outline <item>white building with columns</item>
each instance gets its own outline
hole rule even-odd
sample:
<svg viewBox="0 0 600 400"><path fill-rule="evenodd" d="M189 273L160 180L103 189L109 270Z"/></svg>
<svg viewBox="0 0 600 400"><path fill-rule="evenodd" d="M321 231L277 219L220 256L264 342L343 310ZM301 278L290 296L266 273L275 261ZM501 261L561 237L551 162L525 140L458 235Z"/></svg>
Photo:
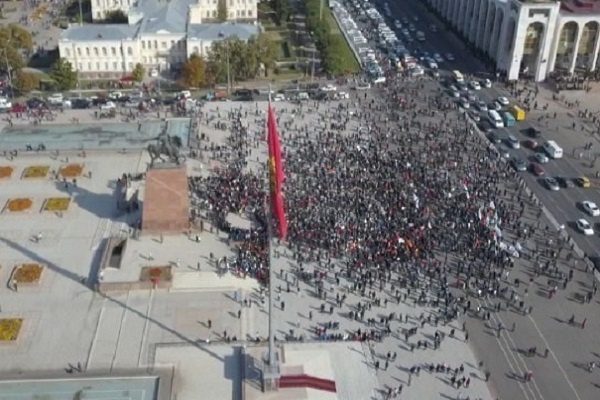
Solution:
<svg viewBox="0 0 600 400"><path fill-rule="evenodd" d="M119 78L130 75L136 64L141 63L149 74L153 69L158 72L176 70L194 53L205 56L214 41L235 37L245 40L260 33L255 17L251 23L229 22L217 23L211 18L205 20L206 10L202 3L210 0L147 0L142 7L135 6L129 9L129 24L88 24L80 26L71 26L63 31L58 45L60 57L70 62L82 78Z"/></svg>
<svg viewBox="0 0 600 400"><path fill-rule="evenodd" d="M600 0L564 0L560 1L538 0L422 0L460 33L467 41L490 57L495 63L497 70L504 72L509 79L513 80L525 76L533 77L537 81L543 81L553 70L568 73L594 71L597 67L597 62L600 43Z"/></svg>

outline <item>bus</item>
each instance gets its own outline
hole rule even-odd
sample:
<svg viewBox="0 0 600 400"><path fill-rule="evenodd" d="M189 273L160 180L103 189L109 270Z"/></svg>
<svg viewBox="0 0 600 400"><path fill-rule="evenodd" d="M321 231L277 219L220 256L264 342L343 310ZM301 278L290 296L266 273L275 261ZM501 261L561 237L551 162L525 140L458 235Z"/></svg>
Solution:
<svg viewBox="0 0 600 400"><path fill-rule="evenodd" d="M498 112L494 110L489 110L488 113L488 120L493 127L497 128L501 128L504 126L503 121Z"/></svg>
<svg viewBox="0 0 600 400"><path fill-rule="evenodd" d="M521 121L525 120L526 116L526 114L524 110L516 105L513 105L512 109L512 113L514 117L517 121Z"/></svg>
<svg viewBox="0 0 600 400"><path fill-rule="evenodd" d="M452 73L454 79L457 83L461 83L464 82L464 78L461 72L457 70L453 70Z"/></svg>
<svg viewBox="0 0 600 400"><path fill-rule="evenodd" d="M516 121L514 115L509 112L504 112L502 116L503 118L503 122L506 127L510 127L515 125Z"/></svg>
<svg viewBox="0 0 600 400"><path fill-rule="evenodd" d="M543 148L550 158L557 159L562 158L563 154L563 150L556 142L552 140L549 140L544 143Z"/></svg>

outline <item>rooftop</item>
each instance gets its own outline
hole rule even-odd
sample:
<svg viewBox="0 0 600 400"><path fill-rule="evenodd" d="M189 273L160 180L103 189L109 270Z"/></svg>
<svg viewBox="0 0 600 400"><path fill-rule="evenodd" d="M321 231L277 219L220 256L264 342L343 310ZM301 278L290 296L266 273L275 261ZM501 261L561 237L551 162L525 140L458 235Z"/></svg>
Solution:
<svg viewBox="0 0 600 400"><path fill-rule="evenodd" d="M197 39L210 41L219 39L225 37L236 37L243 40L249 39L250 37L259 33L259 29L257 25L250 24L228 23L208 23L204 24L190 24L188 27L188 37L191 39Z"/></svg>
<svg viewBox="0 0 600 400"><path fill-rule="evenodd" d="M568 12L580 14L593 13L600 13L600 1L596 0L561 0L561 9Z"/></svg>
<svg viewBox="0 0 600 400"><path fill-rule="evenodd" d="M72 25L67 29L62 31L61 36L61 40L84 41L111 40L119 40L132 39L137 35L140 24L133 25L121 24L86 24L84 25Z"/></svg>

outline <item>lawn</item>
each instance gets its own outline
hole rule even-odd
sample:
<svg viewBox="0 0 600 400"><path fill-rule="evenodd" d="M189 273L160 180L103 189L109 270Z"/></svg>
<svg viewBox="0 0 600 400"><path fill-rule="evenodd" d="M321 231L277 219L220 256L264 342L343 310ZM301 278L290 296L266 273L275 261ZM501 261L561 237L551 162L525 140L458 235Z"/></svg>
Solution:
<svg viewBox="0 0 600 400"><path fill-rule="evenodd" d="M343 67L341 70L349 71L351 73L356 73L360 70L360 66L353 52L340 29L340 28L335 19L332 12L329 8L324 8L323 12L324 17L328 23L331 29L330 32L333 35L339 35L342 39L344 43L344 50L341 56Z"/></svg>

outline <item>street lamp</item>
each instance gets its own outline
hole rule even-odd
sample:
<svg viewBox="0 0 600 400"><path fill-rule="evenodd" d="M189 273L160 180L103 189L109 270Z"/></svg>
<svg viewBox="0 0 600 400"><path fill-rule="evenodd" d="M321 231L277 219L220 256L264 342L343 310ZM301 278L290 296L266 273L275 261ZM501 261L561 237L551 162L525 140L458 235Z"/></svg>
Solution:
<svg viewBox="0 0 600 400"><path fill-rule="evenodd" d="M224 38L224 39L226 43L226 55L227 75L227 94L229 97L230 93L231 82L230 71L229 50L229 37L226 37L222 31L220 32L219 33L219 37Z"/></svg>

